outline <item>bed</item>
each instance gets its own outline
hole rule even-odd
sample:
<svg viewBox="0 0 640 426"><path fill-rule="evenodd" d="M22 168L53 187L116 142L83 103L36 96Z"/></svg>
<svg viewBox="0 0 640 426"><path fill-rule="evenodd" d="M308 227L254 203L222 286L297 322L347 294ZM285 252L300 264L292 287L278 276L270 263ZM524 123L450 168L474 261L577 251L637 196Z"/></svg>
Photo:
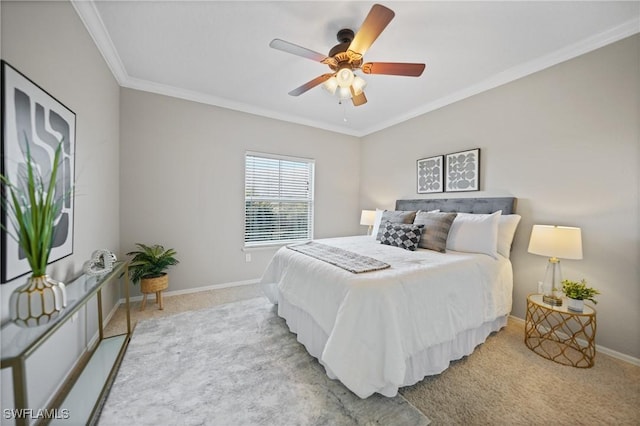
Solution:
<svg viewBox="0 0 640 426"><path fill-rule="evenodd" d="M422 248L408 250L379 242L375 235L325 239L316 241L323 248L356 255L388 266L371 272L355 273L291 248L283 247L274 255L261 280L262 288L271 302L278 305L278 313L311 355L317 358L331 378L339 380L362 399L376 393L390 397L395 396L399 388L417 383L426 376L442 373L450 362L468 355L492 333L505 326L512 302L513 273L509 255L512 239L520 217L514 214L516 199L507 198L491 198L398 200L394 212L377 212L380 217L406 212L420 212L411 220L418 224L418 217L447 216L444 212L456 212L448 235L446 252ZM386 231L392 228L391 223L378 219L377 227L387 226Z"/></svg>

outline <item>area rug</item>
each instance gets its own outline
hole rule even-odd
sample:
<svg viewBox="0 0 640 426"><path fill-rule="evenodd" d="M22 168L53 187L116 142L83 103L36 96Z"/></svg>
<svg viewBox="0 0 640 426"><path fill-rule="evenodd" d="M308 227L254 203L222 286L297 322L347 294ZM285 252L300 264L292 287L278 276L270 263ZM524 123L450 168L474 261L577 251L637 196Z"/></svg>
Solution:
<svg viewBox="0 0 640 426"><path fill-rule="evenodd" d="M276 308L263 297L196 311L187 312L163 318L147 320L138 323L121 366L99 418L99 425L135 424L140 425L177 424L184 425L427 425L431 421L399 395L391 399L375 394L363 401L337 381L329 379L316 359L309 355L276 312Z"/></svg>

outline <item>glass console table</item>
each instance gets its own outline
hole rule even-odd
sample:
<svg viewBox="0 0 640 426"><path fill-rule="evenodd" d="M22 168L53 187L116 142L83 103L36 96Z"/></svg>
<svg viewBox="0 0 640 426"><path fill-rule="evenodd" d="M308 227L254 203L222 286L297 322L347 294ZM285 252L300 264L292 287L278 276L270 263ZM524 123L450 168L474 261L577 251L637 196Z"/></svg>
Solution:
<svg viewBox="0 0 640 426"><path fill-rule="evenodd" d="M87 348L87 352L60 388L59 393L49 402L54 406L48 408L53 418L53 423L71 421L75 424L88 424L93 423L123 357L131 336L130 302L129 297L128 263L121 261L116 263L113 269L104 275L94 276L83 275L66 286L67 296L67 306L61 315L50 323L36 327L22 328L10 321L3 325L0 331L1 341L1 359L0 368L12 368L12 375L15 411L14 416L16 425L29 425L38 410L29 406L27 383L26 360L32 354L96 295L97 301L99 338L95 344ZM127 330L125 334L108 337L104 337L104 330L102 306L102 288L109 283L122 277L123 281L126 307ZM51 419L36 418L36 423L47 422Z"/></svg>

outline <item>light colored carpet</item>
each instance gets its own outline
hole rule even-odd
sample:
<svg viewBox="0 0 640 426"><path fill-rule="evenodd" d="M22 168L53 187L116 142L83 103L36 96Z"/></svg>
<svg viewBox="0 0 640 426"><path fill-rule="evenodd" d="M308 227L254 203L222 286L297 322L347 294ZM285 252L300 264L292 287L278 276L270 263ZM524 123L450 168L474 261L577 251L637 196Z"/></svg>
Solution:
<svg viewBox="0 0 640 426"><path fill-rule="evenodd" d="M262 297L195 311L190 311L164 318L144 320L138 323L115 381L98 420L100 425L136 424L141 425L175 424L186 425L383 425L427 425L430 421L402 397L387 398L377 395L363 400L346 389L340 382L329 379L316 359L311 357L288 329L283 319L277 316L277 308Z"/></svg>
<svg viewBox="0 0 640 426"><path fill-rule="evenodd" d="M508 326L499 332L492 335L469 356L452 363L449 368L439 375L428 377L414 386L401 389L400 393L410 402L422 411L427 412L434 425L464 424L470 425L640 425L640 367L616 359L602 354L596 354L594 367L587 369L564 366L543 358L528 349L524 343L524 324L510 319Z"/></svg>
<svg viewBox="0 0 640 426"><path fill-rule="evenodd" d="M401 389L400 393L412 404L428 416L434 425L540 425L544 424L575 425L640 425L640 367L597 353L594 368L582 369L559 365L536 355L525 346L523 324L510 320L506 328L491 336L468 357L452 363L449 369L439 375L428 377L414 386ZM261 291L258 285L252 285L165 298L165 311L159 311L151 303L145 312L138 311L135 303L132 313L134 320L165 316L182 311L260 296ZM113 332L124 330L124 309L120 308L107 327Z"/></svg>
<svg viewBox="0 0 640 426"><path fill-rule="evenodd" d="M145 311L140 311L141 301L131 303L131 311L132 327L137 322L141 320L155 318L161 318L186 311L197 310L231 302L258 297L262 297L264 294L258 284L244 285L239 286L164 297L163 310L159 310L153 294L149 296ZM105 326L105 335L110 336L121 334L126 332L126 314L124 306L120 306L114 315Z"/></svg>

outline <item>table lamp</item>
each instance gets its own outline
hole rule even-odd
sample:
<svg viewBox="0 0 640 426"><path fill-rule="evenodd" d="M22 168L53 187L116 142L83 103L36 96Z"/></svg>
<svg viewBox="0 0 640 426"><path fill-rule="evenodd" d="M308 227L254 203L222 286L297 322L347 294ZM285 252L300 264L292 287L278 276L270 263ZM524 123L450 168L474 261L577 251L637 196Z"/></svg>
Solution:
<svg viewBox="0 0 640 426"><path fill-rule="evenodd" d="M549 261L546 270L545 277L543 283L543 302L553 306L562 306L562 300L561 295L562 287L561 283L562 279L560 264L560 258L567 259L582 259L582 252L581 229L576 227L555 226L547 225L534 225L531 234L528 252L537 255L549 256Z"/></svg>
<svg viewBox="0 0 640 426"><path fill-rule="evenodd" d="M371 234L373 224L375 223L375 219L376 213L374 210L362 210L360 222L361 225L367 225L368 227L367 235Z"/></svg>

